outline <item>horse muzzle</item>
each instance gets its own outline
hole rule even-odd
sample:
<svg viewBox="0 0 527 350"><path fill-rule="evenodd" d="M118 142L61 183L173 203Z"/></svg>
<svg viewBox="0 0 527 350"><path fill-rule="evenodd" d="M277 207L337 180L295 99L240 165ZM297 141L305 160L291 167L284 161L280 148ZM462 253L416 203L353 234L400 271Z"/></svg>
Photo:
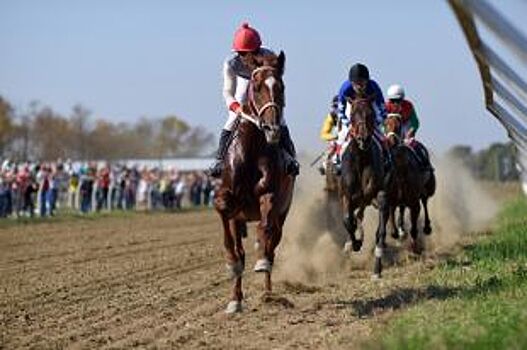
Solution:
<svg viewBox="0 0 527 350"><path fill-rule="evenodd" d="M366 139L360 136L359 135L356 139L357 145L360 150L364 150L366 147Z"/></svg>
<svg viewBox="0 0 527 350"><path fill-rule="evenodd" d="M280 139L280 127L277 125L263 124L262 126L262 130L264 133L266 140L267 144L275 145L279 143Z"/></svg>

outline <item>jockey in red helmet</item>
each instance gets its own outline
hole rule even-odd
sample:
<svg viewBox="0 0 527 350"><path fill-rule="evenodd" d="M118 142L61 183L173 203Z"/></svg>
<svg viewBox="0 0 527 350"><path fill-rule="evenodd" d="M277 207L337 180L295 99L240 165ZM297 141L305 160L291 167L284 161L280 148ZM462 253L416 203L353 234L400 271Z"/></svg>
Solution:
<svg viewBox="0 0 527 350"><path fill-rule="evenodd" d="M224 126L220 136L219 145L216 155L216 162L210 167L208 172L212 177L220 177L223 167L223 160L229 146L236 120L242 111L241 106L246 100L248 87L252 72L250 67L255 57L259 56L274 55L274 52L269 49L263 47L259 33L247 23L243 23L235 32L232 48L233 53L225 60L223 68L224 83L223 86L223 95L228 111L228 118ZM293 175L297 175L299 171L299 166L296 160L296 154L294 145L290 137L289 131L284 118L282 118L282 127L280 144L290 156L287 166L288 172Z"/></svg>

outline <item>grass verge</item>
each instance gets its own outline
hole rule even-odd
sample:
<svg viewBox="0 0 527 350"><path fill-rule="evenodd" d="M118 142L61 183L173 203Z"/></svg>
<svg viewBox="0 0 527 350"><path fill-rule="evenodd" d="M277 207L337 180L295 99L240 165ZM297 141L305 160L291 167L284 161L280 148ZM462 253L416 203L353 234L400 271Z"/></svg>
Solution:
<svg viewBox="0 0 527 350"><path fill-rule="evenodd" d="M119 210L94 212L90 212L86 214L81 213L80 211L67 209L60 210L55 216L39 217L36 213L33 218L23 216L16 218L17 217L0 218L0 229L2 229L22 225L36 225L46 223L58 223L74 221L95 221L107 218L130 218L143 216L156 215L176 214L213 210L208 207L186 207L178 210L157 210L153 211L139 210Z"/></svg>
<svg viewBox="0 0 527 350"><path fill-rule="evenodd" d="M363 347L373 349L527 349L527 200L523 197L507 203L498 218L493 234L484 237L471 245L465 246L462 254L444 262L426 276L425 286L413 293L420 296L418 301L403 312L395 314L375 330L373 340Z"/></svg>

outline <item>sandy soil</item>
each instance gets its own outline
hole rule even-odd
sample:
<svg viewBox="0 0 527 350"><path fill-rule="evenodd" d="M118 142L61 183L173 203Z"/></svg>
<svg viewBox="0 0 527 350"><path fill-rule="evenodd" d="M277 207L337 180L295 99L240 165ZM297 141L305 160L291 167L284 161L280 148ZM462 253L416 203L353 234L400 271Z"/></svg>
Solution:
<svg viewBox="0 0 527 350"><path fill-rule="evenodd" d="M404 267L394 266L387 270L385 281L370 282L368 270L349 268L311 284L281 280L275 284L274 298L261 299L262 280L260 275L247 270L245 287L246 295L245 312L230 318L223 313L227 300L229 282L226 278L218 220L214 212L139 215L128 218L111 218L7 227L0 230L0 345L4 349L25 348L218 348L319 348L352 347L357 344L355 340L368 334L374 318L412 302L418 295L419 288L413 280L431 265L409 261ZM249 267L255 262L249 248Z"/></svg>

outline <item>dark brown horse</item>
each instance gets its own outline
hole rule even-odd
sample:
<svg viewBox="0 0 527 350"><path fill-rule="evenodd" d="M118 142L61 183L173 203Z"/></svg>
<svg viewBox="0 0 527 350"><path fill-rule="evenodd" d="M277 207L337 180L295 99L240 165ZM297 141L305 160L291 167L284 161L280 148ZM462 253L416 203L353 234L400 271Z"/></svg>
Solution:
<svg viewBox="0 0 527 350"><path fill-rule="evenodd" d="M371 107L371 99L357 99L350 102L351 124L349 142L342 156L342 170L339 187L344 219L344 223L349 235L349 239L345 246L345 250L349 251L351 247L355 252L361 249L363 241L363 233L362 222L365 208L372 204L377 207L379 214L379 220L376 235L374 278L380 278L382 269L382 258L386 235L386 222L388 215L388 206L385 189L385 173L382 147L374 136L374 112ZM358 238L354 235L358 227L360 234Z"/></svg>
<svg viewBox="0 0 527 350"><path fill-rule="evenodd" d="M242 308L242 276L245 265L245 254L242 239L246 231L246 223L250 221L258 221L256 242L257 260L254 271L264 273L265 292L272 292L271 275L276 249L282 237L282 229L291 204L294 185L294 177L286 174L284 154L279 146L280 132L284 103L284 84L282 78L285 60L285 56L282 51L279 56L271 56L255 59L248 90L248 98L243 107L244 112L241 116L226 156L221 185L217 189L215 197L215 207L222 219L228 272L233 281L231 299L226 309L227 313L239 312Z"/></svg>
<svg viewBox="0 0 527 350"><path fill-rule="evenodd" d="M390 175L390 187L388 191L390 210L389 229L393 238L405 238L404 219L404 214L405 208L409 208L410 212L410 234L412 238L411 249L416 253L420 253L421 249L418 244L418 220L420 212L420 204L422 203L425 214L423 233L430 234L432 230L427 205L428 199L435 193L435 177L432 170L423 168L417 154L413 148L405 144L401 132L401 116L398 114L389 114L385 121L384 127L387 140L392 157L394 166L393 171ZM396 227L395 218L395 213L397 208L399 208L399 215Z"/></svg>

